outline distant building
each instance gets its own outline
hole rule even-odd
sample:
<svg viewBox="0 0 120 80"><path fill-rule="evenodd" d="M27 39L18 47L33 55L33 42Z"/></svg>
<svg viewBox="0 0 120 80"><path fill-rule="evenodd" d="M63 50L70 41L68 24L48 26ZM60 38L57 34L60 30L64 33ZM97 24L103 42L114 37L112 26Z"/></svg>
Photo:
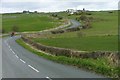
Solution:
<svg viewBox="0 0 120 80"><path fill-rule="evenodd" d="M83 10L79 10L69 9L66 11L68 14L76 14L82 12L86 11L85 10L83 7Z"/></svg>
<svg viewBox="0 0 120 80"><path fill-rule="evenodd" d="M69 14L73 14L77 11L73 9L72 9L68 9L66 12Z"/></svg>

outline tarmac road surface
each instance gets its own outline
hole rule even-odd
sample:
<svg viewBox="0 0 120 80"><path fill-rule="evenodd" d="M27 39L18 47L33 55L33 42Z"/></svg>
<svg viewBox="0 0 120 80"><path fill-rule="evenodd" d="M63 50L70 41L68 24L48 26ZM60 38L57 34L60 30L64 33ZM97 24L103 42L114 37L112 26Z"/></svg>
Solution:
<svg viewBox="0 0 120 80"><path fill-rule="evenodd" d="M16 36L14 37L7 37L3 38L2 43L2 77L5 78L48 78L46 79L53 78L104 78L106 77L97 74L80 69L79 69L75 67L61 64L57 63L51 61L38 56L27 50L19 45L14 41L19 38L20 38L20 36Z"/></svg>

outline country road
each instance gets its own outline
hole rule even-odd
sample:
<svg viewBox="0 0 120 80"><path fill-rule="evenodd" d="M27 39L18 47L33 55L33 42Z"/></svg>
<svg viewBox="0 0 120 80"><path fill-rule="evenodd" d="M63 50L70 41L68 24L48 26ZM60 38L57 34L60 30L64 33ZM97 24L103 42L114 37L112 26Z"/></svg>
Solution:
<svg viewBox="0 0 120 80"><path fill-rule="evenodd" d="M81 27L79 26L82 24L79 24L81 23L76 20L72 19L70 20L72 24L69 28Z"/></svg>
<svg viewBox="0 0 120 80"><path fill-rule="evenodd" d="M103 76L90 72L70 66L56 63L48 60L41 57L39 57L36 55L30 52L16 43L15 40L21 37L19 36L17 36L13 38L9 37L7 37L3 38L2 43L2 77L5 78L45 78L50 80L50 78L104 78Z"/></svg>

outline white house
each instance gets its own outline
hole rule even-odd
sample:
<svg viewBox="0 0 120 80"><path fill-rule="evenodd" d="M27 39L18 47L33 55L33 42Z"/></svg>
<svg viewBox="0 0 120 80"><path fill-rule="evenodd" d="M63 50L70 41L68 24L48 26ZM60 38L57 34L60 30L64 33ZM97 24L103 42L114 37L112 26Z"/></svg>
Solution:
<svg viewBox="0 0 120 80"><path fill-rule="evenodd" d="M74 14L77 10L72 9L68 9L66 12L70 14Z"/></svg>
<svg viewBox="0 0 120 80"><path fill-rule="evenodd" d="M68 14L72 14L81 12L85 12L86 11L84 7L83 10L79 10L69 9L66 11Z"/></svg>

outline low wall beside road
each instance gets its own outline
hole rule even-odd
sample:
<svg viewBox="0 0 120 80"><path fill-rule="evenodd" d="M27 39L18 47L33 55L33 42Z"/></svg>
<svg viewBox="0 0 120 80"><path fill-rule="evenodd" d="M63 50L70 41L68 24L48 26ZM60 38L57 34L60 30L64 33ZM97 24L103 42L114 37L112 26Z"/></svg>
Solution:
<svg viewBox="0 0 120 80"><path fill-rule="evenodd" d="M29 44L35 48L37 49L45 52L56 56L65 56L70 57L85 58L91 58L96 59L102 57L106 57L110 59L108 60L110 60L112 64L118 65L118 60L120 60L120 54L118 52L106 51L94 51L90 52L86 51L76 51L69 49L55 47L43 45L39 43L32 41L30 38L23 36L22 35L22 39L25 40L23 41Z"/></svg>

